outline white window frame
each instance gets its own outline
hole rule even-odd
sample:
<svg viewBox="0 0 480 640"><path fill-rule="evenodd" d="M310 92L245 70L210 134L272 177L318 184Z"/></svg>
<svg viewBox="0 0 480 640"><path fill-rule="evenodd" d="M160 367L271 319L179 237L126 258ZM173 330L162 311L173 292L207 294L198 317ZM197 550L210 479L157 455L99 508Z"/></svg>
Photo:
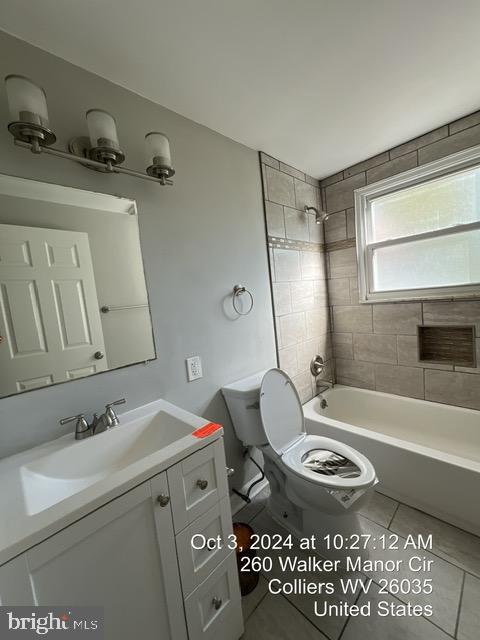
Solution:
<svg viewBox="0 0 480 640"><path fill-rule="evenodd" d="M360 303L389 302L432 299L473 298L480 297L480 283L440 287L385 291L377 292L373 290L372 257L373 249L418 240L463 232L480 228L480 221L393 239L367 244L367 227L372 200L409 187L428 182L434 179L472 167L480 166L480 145L478 145L402 173L355 190L354 194L355 204L356 244Z"/></svg>

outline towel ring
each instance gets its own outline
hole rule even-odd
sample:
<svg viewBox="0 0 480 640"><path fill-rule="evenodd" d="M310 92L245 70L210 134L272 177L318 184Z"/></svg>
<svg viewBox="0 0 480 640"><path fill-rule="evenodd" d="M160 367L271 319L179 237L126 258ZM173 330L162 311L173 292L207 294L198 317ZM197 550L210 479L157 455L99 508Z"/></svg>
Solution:
<svg viewBox="0 0 480 640"><path fill-rule="evenodd" d="M232 301L235 312L239 315L244 316L248 315L252 311L254 304L254 299L252 294L246 287L239 285L235 285L233 289L233 296ZM237 303L237 299L244 294L248 294L250 300L250 304L248 310L242 311L238 308Z"/></svg>

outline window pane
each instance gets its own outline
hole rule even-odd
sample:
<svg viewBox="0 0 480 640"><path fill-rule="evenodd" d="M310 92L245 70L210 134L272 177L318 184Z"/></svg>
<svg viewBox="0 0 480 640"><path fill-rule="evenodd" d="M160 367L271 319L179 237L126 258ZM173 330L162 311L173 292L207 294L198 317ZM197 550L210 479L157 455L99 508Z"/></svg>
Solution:
<svg viewBox="0 0 480 640"><path fill-rule="evenodd" d="M373 283L374 291L392 291L406 289L415 289L480 283L480 230L471 231L379 248L373 251Z"/></svg>
<svg viewBox="0 0 480 640"><path fill-rule="evenodd" d="M480 167L475 167L412 187L372 200L370 207L370 216L368 234L368 242L374 242L421 233L465 223L474 222L480 220Z"/></svg>

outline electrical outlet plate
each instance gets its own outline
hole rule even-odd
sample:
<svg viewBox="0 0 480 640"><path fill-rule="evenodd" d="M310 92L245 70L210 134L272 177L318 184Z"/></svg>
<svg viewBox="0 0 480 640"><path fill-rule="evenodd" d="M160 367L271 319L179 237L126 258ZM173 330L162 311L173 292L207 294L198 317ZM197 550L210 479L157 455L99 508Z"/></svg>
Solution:
<svg viewBox="0 0 480 640"><path fill-rule="evenodd" d="M200 356L194 356L186 359L187 375L189 382L199 379L203 377L202 364Z"/></svg>

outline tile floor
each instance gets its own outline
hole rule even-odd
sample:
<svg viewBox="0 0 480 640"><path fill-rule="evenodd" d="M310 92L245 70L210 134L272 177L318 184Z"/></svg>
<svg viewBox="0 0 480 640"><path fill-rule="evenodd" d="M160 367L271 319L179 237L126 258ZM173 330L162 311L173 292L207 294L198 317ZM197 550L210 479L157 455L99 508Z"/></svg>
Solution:
<svg viewBox="0 0 480 640"><path fill-rule="evenodd" d="M398 550L395 557L406 559L412 555L421 555L433 561L431 574L434 590L430 596L379 595L379 582L385 575L378 571L367 575L343 573L334 577L311 573L282 573L276 561L270 574L262 575L255 591L243 598L245 629L244 640L364 640L476 640L480 640L480 538L414 509L376 492L370 504L360 515L361 532L377 536L392 533L400 535L401 546L409 534L433 534L433 547L431 551ZM430 617L382 617L376 614L369 617L340 616L320 617L315 615L313 601L339 603L340 596L273 595L269 593L268 580L280 576L285 579L302 578L316 582L330 580L336 583L342 578L359 578L364 585L372 578L372 587L368 595L364 594L360 583L354 594L342 598L360 606L371 600L374 611L376 601L380 599L396 605L408 604L432 604L434 614ZM259 533L281 532L281 527L272 520L265 508L268 495L267 487L233 517L235 521L248 522ZM389 577L411 578L419 575L402 568L399 574L389 574ZM376 551L369 556L380 559L392 556L392 552ZM298 550L289 554L307 558L312 553Z"/></svg>

